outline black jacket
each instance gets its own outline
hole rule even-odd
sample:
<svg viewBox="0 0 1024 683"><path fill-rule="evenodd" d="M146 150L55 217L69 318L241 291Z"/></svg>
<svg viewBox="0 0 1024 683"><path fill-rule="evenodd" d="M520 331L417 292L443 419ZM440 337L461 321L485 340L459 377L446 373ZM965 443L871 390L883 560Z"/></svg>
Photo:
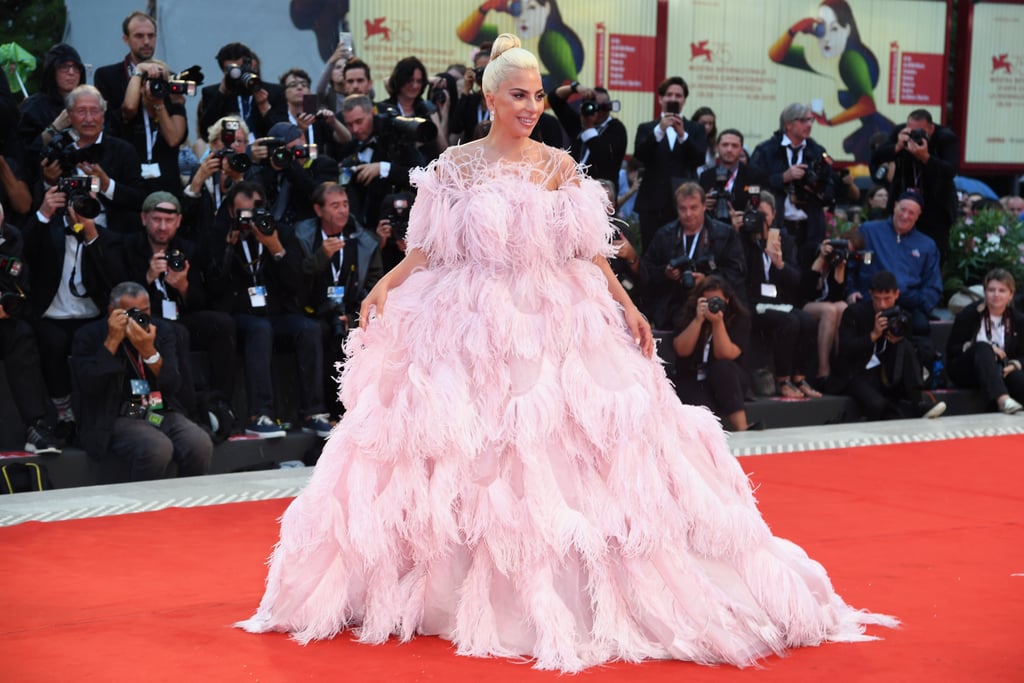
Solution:
<svg viewBox="0 0 1024 683"><path fill-rule="evenodd" d="M948 230L957 217L957 200L954 179L958 171L959 153L959 139L951 130L942 126L937 126L928 141L929 161L923 165L906 150L896 154L895 149L900 132L905 128L905 124L899 126L892 131L887 143L877 148L872 156L872 165L895 161L895 169L889 199L888 214L892 213L893 207L901 194L912 187L921 190L924 205L918 223L924 229L933 225L942 226ZM932 231L925 230L930 236Z"/></svg>
<svg viewBox="0 0 1024 683"><path fill-rule="evenodd" d="M667 135L658 143L653 130L659 125L660 119L638 125L634 146L634 157L644 164L644 177L637 194L635 206L638 213L671 211L674 190L683 180L697 180L696 169L705 163L707 150L707 133L702 125L684 118L684 129L687 134L686 142L677 141L673 149L669 149Z"/></svg>
<svg viewBox="0 0 1024 683"><path fill-rule="evenodd" d="M145 286L149 294L152 317L162 318L162 301L167 298L175 302L180 316L189 312L201 310L206 306L207 300L203 283L203 270L198 258L196 247L190 242L178 236L173 237L165 251L179 250L185 255L189 266L187 295L183 298L175 288L169 285L163 285L167 297L155 283L147 283L147 274L152 254L152 250L144 231L123 237L123 247L124 269L127 279Z"/></svg>
<svg viewBox="0 0 1024 683"><path fill-rule="evenodd" d="M731 189L732 196L731 203L733 209L737 211L745 211L750 201L750 193L755 187L765 191L769 190L767 175L759 168L748 163L740 163L736 172L736 176ZM698 181L705 192L710 192L715 186L718 167L714 166L704 170L700 175Z"/></svg>
<svg viewBox="0 0 1024 683"><path fill-rule="evenodd" d="M238 96L220 92L220 82L202 88L200 102L198 106L198 134L204 141L208 141L208 128L225 115L239 115ZM261 113L254 100L250 100L252 109L250 130L256 138L266 137L274 124L280 122L288 122L288 110L284 90L281 86L263 81L263 88L267 90L270 107L265 115Z"/></svg>
<svg viewBox="0 0 1024 683"><path fill-rule="evenodd" d="M621 121L613 118L607 119L599 134L585 142L580 139L582 128L579 113L573 110L566 101L556 96L554 90L547 95L551 107L570 140L570 154L575 161L585 163L588 175L593 178L610 180L615 186L617 195L619 175L628 142L628 133Z"/></svg>
<svg viewBox="0 0 1024 683"><path fill-rule="evenodd" d="M984 315L987 315L987 309L983 302L965 307L955 318L947 343L947 364L951 364L965 353L965 345L974 342L982 325ZM1024 363L1024 314L1011 306L1007 310L1010 322L1010 334L1006 335L1004 348L1008 360L1018 360Z"/></svg>

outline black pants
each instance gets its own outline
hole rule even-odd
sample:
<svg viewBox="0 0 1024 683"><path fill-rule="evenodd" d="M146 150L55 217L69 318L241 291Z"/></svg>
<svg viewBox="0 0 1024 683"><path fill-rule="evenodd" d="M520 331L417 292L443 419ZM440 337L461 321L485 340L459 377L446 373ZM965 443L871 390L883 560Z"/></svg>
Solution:
<svg viewBox="0 0 1024 683"><path fill-rule="evenodd" d="M4 362L10 393L24 423L30 425L45 416L48 408L45 392L45 387L41 371L40 358L35 336L29 323L20 319L9 318L0 320L0 357ZM67 368L66 357L62 359Z"/></svg>
<svg viewBox="0 0 1024 683"><path fill-rule="evenodd" d="M698 380L692 372L681 372L676 382L676 391L681 401L687 404L708 406L721 419L744 408L744 397L750 385L749 375L740 363L731 360L713 359L708 364L706 369L707 375L705 380Z"/></svg>
<svg viewBox="0 0 1024 683"><path fill-rule="evenodd" d="M206 310L188 313L179 320L188 330L191 340L191 350L206 351L209 363L209 379L207 388L218 392L225 401L231 401L234 393L238 356L236 338L236 328L234 320L230 314L219 311ZM179 353L179 357L186 354Z"/></svg>
<svg viewBox="0 0 1024 683"><path fill-rule="evenodd" d="M98 318L55 319L49 318L41 318L33 321L33 327L39 347L41 369L50 397L60 398L71 395L71 380L68 362L73 338L78 329Z"/></svg>
<svg viewBox="0 0 1024 683"><path fill-rule="evenodd" d="M922 397L922 376L921 367L914 348L909 342L901 342L890 346L881 358L881 365L857 373L851 378L846 392L856 400L865 416L870 420L917 417L917 409Z"/></svg>
<svg viewBox="0 0 1024 683"><path fill-rule="evenodd" d="M980 388L988 401L993 402L1001 395L1008 394L1016 400L1024 402L1024 372L1017 370L1004 377L1002 367L997 363L995 353L991 345L985 342L976 342L964 353L952 361L947 369L949 376L957 385L967 388Z"/></svg>
<svg viewBox="0 0 1024 683"><path fill-rule="evenodd" d="M789 313L770 309L753 316L753 331L761 335L772 350L775 375L780 378L806 374L806 366L810 361L816 364L817 350L817 321L802 309L795 308Z"/></svg>

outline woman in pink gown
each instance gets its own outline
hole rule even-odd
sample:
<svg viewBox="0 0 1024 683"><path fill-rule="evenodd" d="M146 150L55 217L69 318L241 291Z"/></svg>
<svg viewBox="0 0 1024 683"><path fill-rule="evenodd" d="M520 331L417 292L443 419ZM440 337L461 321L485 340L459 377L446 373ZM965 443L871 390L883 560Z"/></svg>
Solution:
<svg viewBox="0 0 1024 683"><path fill-rule="evenodd" d="M414 177L419 192L410 217L407 258L380 281L364 302L360 329L349 338L340 394L348 410L328 441L311 480L284 515L263 598L256 615L238 625L253 632L286 631L300 642L333 637L347 628L366 644L429 633L450 640L463 655L534 658L536 668L576 671L610 661L667 658L742 666L791 647L838 640L865 640L864 624L896 625L896 619L851 608L834 592L824 569L794 544L773 536L758 512L747 478L726 446L723 430L707 409L681 405L654 354L650 329L608 268L609 208L603 187L582 175L566 154L528 139L543 109L544 94L535 58L507 34L497 40L482 83L493 123L487 138L448 150Z"/></svg>

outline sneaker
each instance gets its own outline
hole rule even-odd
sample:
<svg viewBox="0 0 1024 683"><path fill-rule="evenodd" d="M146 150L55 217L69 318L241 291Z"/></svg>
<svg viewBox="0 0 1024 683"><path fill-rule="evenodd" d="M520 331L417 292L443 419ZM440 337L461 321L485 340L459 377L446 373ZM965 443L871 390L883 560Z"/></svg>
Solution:
<svg viewBox="0 0 1024 683"><path fill-rule="evenodd" d="M938 401L931 392L924 392L918 406L920 417L926 419L931 419L940 417L945 411L947 407L945 401Z"/></svg>
<svg viewBox="0 0 1024 683"><path fill-rule="evenodd" d="M278 438L282 438L286 436L286 431L275 421L270 417L266 415L260 415L250 419L246 426L245 433L251 435L266 439Z"/></svg>
<svg viewBox="0 0 1024 683"><path fill-rule="evenodd" d="M59 455L62 451L58 444L57 440L48 427L43 422L38 422L28 428L26 438L25 451L38 455L47 454Z"/></svg>
<svg viewBox="0 0 1024 683"><path fill-rule="evenodd" d="M1007 397L999 408L1002 413L1010 415L1017 413L1023 409L1024 409L1024 405L1017 401L1011 397Z"/></svg>
<svg viewBox="0 0 1024 683"><path fill-rule="evenodd" d="M302 432L316 435L322 438L327 438L330 434L332 427L329 421L329 414L324 413L311 415L302 423Z"/></svg>

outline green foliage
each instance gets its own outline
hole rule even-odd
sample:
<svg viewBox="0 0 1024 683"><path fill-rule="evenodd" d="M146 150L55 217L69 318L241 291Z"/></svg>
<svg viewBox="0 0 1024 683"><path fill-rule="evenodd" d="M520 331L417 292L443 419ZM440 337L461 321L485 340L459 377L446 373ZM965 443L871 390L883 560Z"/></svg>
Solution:
<svg viewBox="0 0 1024 683"><path fill-rule="evenodd" d="M25 83L30 95L39 91L43 59L47 50L53 45L62 41L64 35L67 15L64 0L4 0L0 5L0 43L16 42L37 58L38 62L36 70L30 74Z"/></svg>
<svg viewBox="0 0 1024 683"><path fill-rule="evenodd" d="M946 290L982 283L986 272L999 266L1010 271L1017 282L1024 282L1024 222L1000 209L985 209L971 218L958 220L951 230L949 258L946 267Z"/></svg>

